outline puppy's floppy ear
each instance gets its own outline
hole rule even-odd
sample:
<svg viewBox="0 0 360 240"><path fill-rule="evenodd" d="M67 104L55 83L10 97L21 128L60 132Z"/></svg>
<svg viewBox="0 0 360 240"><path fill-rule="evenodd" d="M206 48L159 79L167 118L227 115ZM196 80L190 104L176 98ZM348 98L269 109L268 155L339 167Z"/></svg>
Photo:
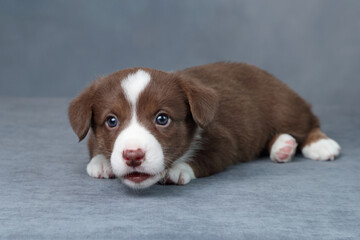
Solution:
<svg viewBox="0 0 360 240"><path fill-rule="evenodd" d="M97 83L98 82L94 82L84 90L76 98L72 100L69 106L68 113L69 118L71 126L78 137L80 141L84 139L87 134L91 124L92 112L92 107L94 102L93 98L96 91Z"/></svg>
<svg viewBox="0 0 360 240"><path fill-rule="evenodd" d="M187 98L194 121L201 127L204 128L214 119L218 104L218 100L216 92L212 89L200 83L194 79L188 76L184 76L180 74L179 76L180 80L180 84Z"/></svg>

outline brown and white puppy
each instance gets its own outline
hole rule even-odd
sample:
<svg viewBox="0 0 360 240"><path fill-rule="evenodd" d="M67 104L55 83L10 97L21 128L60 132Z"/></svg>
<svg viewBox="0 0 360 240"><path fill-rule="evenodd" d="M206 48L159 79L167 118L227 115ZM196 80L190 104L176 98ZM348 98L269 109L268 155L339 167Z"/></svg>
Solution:
<svg viewBox="0 0 360 240"><path fill-rule="evenodd" d="M257 67L242 63L216 63L187 69L174 73L170 73L147 68L134 68L122 70L95 81L70 103L69 116L71 126L81 141L90 132L88 145L91 159L86 170L91 177L106 178L118 177L127 185L133 188L143 188L148 187L160 181L175 183L181 185L189 183L191 179L208 176L220 172L230 165L254 159L265 151L269 151L271 160L281 163L290 161L299 147L305 157L316 160L333 160L340 152L340 146L321 131L318 119L311 111L310 106L293 91L273 76Z"/></svg>

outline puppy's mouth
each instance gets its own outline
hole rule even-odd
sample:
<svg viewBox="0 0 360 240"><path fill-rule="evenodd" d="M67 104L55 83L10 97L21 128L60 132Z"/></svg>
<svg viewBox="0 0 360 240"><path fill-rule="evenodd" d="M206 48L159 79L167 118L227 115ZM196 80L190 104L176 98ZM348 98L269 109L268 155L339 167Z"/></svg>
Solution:
<svg viewBox="0 0 360 240"><path fill-rule="evenodd" d="M151 175L146 173L138 172L132 172L124 176L124 179L128 180L135 183L140 183L146 180L155 176L156 175Z"/></svg>
<svg viewBox="0 0 360 240"><path fill-rule="evenodd" d="M135 189L141 189L149 187L154 184L155 184L160 181L164 177L166 173L164 169L163 171L154 174L154 173L151 174L143 172L137 171L130 172L120 177L121 178L123 183L128 186Z"/></svg>

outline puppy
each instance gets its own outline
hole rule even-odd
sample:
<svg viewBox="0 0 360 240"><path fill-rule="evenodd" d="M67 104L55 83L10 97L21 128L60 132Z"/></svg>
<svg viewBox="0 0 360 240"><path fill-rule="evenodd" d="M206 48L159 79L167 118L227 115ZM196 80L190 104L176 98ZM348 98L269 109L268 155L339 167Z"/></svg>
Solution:
<svg viewBox="0 0 360 240"><path fill-rule="evenodd" d="M252 160L264 152L268 152L272 161L279 163L290 162L298 147L306 158L323 161L332 160L340 154L340 146L321 131L318 119L312 112L310 106L303 99L272 75L254 66L242 63L216 63L190 68L174 73L170 73L148 68L134 68L122 70L95 81L69 104L69 121L80 142L89 133L88 146L91 160L87 166L87 171L90 176L97 178L120 178L124 184L132 188L146 188L158 182L173 183L180 185L188 184L190 180L215 174L236 163Z"/></svg>

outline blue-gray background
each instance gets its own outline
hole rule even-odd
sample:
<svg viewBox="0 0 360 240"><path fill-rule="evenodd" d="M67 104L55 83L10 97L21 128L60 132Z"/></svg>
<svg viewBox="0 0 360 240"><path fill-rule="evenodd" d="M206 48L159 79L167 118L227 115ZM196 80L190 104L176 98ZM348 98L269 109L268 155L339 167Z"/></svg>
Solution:
<svg viewBox="0 0 360 240"><path fill-rule="evenodd" d="M360 93L360 0L355 0L251 0L247 1L233 0L192 0L164 1L160 0L104 1L66 0L60 1L0 0L0 239L183 239L237 239L296 240L301 239L338 240L360 240L360 138ZM242 61L257 65L273 73L313 103L315 112L321 121L323 131L342 145L342 154L337 161L318 163L297 155L291 164L274 164L266 157L247 163L239 164L211 177L196 179L184 187L156 185L143 192L130 191L118 180L101 180L89 177L86 172L88 158L85 140L79 145L66 117L69 100L99 75L105 75L122 68L134 66L145 66L168 70L173 70L221 60Z"/></svg>
<svg viewBox="0 0 360 240"><path fill-rule="evenodd" d="M83 0L69 1L7 1L1 0L0 5L0 96L41 97L73 97L84 87L100 75L105 75L123 68L135 66L145 66L167 70L175 70L197 65L224 60L248 62L259 66L272 73L297 91L310 102L322 104L352 104L360 102L359 88L360 84L360 0L301 0L297 1L273 0L240 1L236 0L194 0L171 1L160 0L146 1L142 0L130 1L87 1Z"/></svg>

